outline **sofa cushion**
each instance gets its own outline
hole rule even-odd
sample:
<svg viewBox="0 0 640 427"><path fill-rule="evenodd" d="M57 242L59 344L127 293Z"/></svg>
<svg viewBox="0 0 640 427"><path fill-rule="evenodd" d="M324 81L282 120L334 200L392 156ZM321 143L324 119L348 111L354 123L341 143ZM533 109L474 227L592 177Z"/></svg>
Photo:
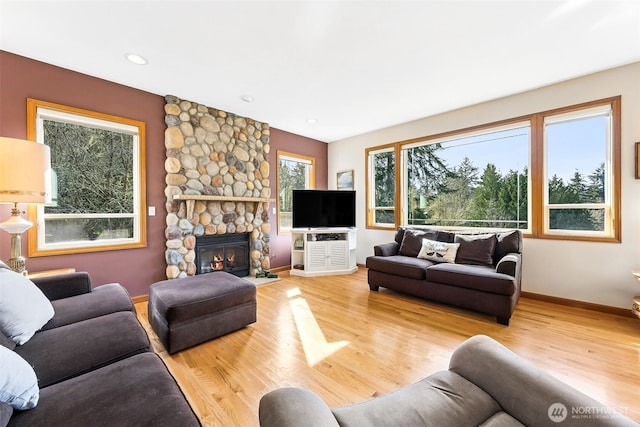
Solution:
<svg viewBox="0 0 640 427"><path fill-rule="evenodd" d="M417 257L422 259L426 259L435 262L445 262L452 263L456 261L456 254L460 245L459 243L449 243L434 241L436 240L423 239L421 249Z"/></svg>
<svg viewBox="0 0 640 427"><path fill-rule="evenodd" d="M510 230L512 231L501 232L496 234L496 238L497 240L494 255L494 264L495 264L506 255L510 253L521 253L522 249L522 233L518 230Z"/></svg>
<svg viewBox="0 0 640 427"><path fill-rule="evenodd" d="M0 401L11 406L15 409L24 410L33 408L37 405L39 396L38 380L32 367L22 358L14 352L0 345Z"/></svg>
<svg viewBox="0 0 640 427"><path fill-rule="evenodd" d="M444 284L509 296L514 295L516 287L514 277L504 274L496 272L494 268L485 266L460 264L441 263L433 265L426 270L426 281Z"/></svg>
<svg viewBox="0 0 640 427"><path fill-rule="evenodd" d="M450 371L440 371L416 383L393 392L364 402L341 408L334 409L333 413L341 427L377 427L382 425L405 426L419 426L423 425L442 426L458 425L463 426L479 425L496 413L500 411L500 406L491 396L475 385L462 377ZM386 423L381 420L390 421Z"/></svg>
<svg viewBox="0 0 640 427"><path fill-rule="evenodd" d="M371 256L366 259L366 265L369 269L403 277L421 280L425 278L425 269L433 265L433 262L425 259L416 258L399 255L393 256L385 256L387 257Z"/></svg>
<svg viewBox="0 0 640 427"><path fill-rule="evenodd" d="M67 379L135 354L149 350L150 344L146 333L132 312L119 312L39 332L28 342L22 346L16 347L15 351L19 354L33 366L42 387Z"/></svg>
<svg viewBox="0 0 640 427"><path fill-rule="evenodd" d="M184 427L199 426L199 422L176 383L161 360L155 353L139 354L63 382L41 389L39 407L29 411L14 413L11 422L12 426L176 426Z"/></svg>
<svg viewBox="0 0 640 427"><path fill-rule="evenodd" d="M437 232L433 230L408 229L404 232L404 236L400 245L399 254L404 256L417 257L421 249L423 239L435 240L437 236Z"/></svg>
<svg viewBox="0 0 640 427"><path fill-rule="evenodd" d="M493 258L497 240L495 234L466 235L462 234L455 235L455 242L460 244L460 248L458 250L455 262L461 264L484 265L493 266Z"/></svg>
<svg viewBox="0 0 640 427"><path fill-rule="evenodd" d="M18 345L25 344L33 335L37 331L53 317L54 310L50 302L40 290L27 278L11 270L4 268L0 268L0 331Z"/></svg>
<svg viewBox="0 0 640 427"><path fill-rule="evenodd" d="M43 328L43 330L51 329L89 319L121 311L134 311L133 303L128 293L125 288L118 284L114 283L96 287L91 292L52 301L52 304L55 310L55 315Z"/></svg>

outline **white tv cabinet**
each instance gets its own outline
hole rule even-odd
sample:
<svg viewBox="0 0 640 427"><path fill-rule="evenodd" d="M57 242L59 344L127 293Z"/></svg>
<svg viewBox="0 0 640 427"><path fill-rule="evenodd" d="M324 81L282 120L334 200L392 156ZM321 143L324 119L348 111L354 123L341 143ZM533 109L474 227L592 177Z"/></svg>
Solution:
<svg viewBox="0 0 640 427"><path fill-rule="evenodd" d="M307 277L314 276L350 274L357 271L356 258L356 228L304 228L304 229L291 229L291 266L290 275Z"/></svg>

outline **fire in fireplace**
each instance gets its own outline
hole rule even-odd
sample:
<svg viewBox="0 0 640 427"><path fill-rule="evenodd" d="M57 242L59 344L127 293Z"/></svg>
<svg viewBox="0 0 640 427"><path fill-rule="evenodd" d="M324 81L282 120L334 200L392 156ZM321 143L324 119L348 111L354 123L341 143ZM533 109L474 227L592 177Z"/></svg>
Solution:
<svg viewBox="0 0 640 427"><path fill-rule="evenodd" d="M240 233L236 234L230 234L201 236L196 238L196 274L203 274L218 271L225 271L240 277L244 277L249 275L249 233Z"/></svg>

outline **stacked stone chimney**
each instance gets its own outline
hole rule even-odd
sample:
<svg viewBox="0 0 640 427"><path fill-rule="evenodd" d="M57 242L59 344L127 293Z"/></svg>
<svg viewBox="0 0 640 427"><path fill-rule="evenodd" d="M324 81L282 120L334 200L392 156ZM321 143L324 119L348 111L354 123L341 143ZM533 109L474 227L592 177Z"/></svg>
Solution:
<svg viewBox="0 0 640 427"><path fill-rule="evenodd" d="M269 125L172 96L168 94L165 105L166 191L166 274L169 279L195 275L195 236L235 233L249 233L250 251L250 274L270 269L269 244L270 227L268 215L269 199L271 195L269 173ZM218 196L213 200L197 200L188 202L174 199L178 196Z"/></svg>

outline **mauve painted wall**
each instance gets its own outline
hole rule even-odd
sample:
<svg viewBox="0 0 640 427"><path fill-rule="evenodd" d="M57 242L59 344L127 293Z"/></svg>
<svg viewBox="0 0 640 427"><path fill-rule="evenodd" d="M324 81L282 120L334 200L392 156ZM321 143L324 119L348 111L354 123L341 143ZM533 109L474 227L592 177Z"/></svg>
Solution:
<svg viewBox="0 0 640 427"><path fill-rule="evenodd" d="M164 97L5 52L0 50L0 136L26 138L26 98L32 98L144 121L146 125L146 164L147 206L156 206L156 216L147 218L147 247L141 249L27 258L27 267L31 272L66 267L73 267L78 271L87 271L91 274L94 285L112 282L118 282L124 285L133 297L147 294L149 285L165 278L164 252L165 248L165 198ZM327 178L327 147L324 143L273 129L271 133L271 180L275 197L275 163L277 149L316 156L318 173L316 179L319 188L326 188ZM290 257L290 247L281 243L290 241L276 236L277 228L275 218L271 218L272 226L272 242L273 266L288 265ZM10 235L2 231L0 235L0 260L9 258ZM10 216L10 206L0 204L0 221L5 221ZM28 256L26 232L22 239L23 256Z"/></svg>
<svg viewBox="0 0 640 427"><path fill-rule="evenodd" d="M316 173L315 180L317 189L327 189L327 184L328 180L327 173L328 167L327 162L328 148L328 144L315 140L272 128L271 129L270 140L271 146L270 159L269 157L270 169L271 191L273 199L277 197L277 150L293 153L295 153L315 158L315 169ZM271 203L269 213L272 230L270 243L271 255L271 269L291 265L290 237L289 233L278 234L277 229L277 219L273 211L276 207L276 203Z"/></svg>

